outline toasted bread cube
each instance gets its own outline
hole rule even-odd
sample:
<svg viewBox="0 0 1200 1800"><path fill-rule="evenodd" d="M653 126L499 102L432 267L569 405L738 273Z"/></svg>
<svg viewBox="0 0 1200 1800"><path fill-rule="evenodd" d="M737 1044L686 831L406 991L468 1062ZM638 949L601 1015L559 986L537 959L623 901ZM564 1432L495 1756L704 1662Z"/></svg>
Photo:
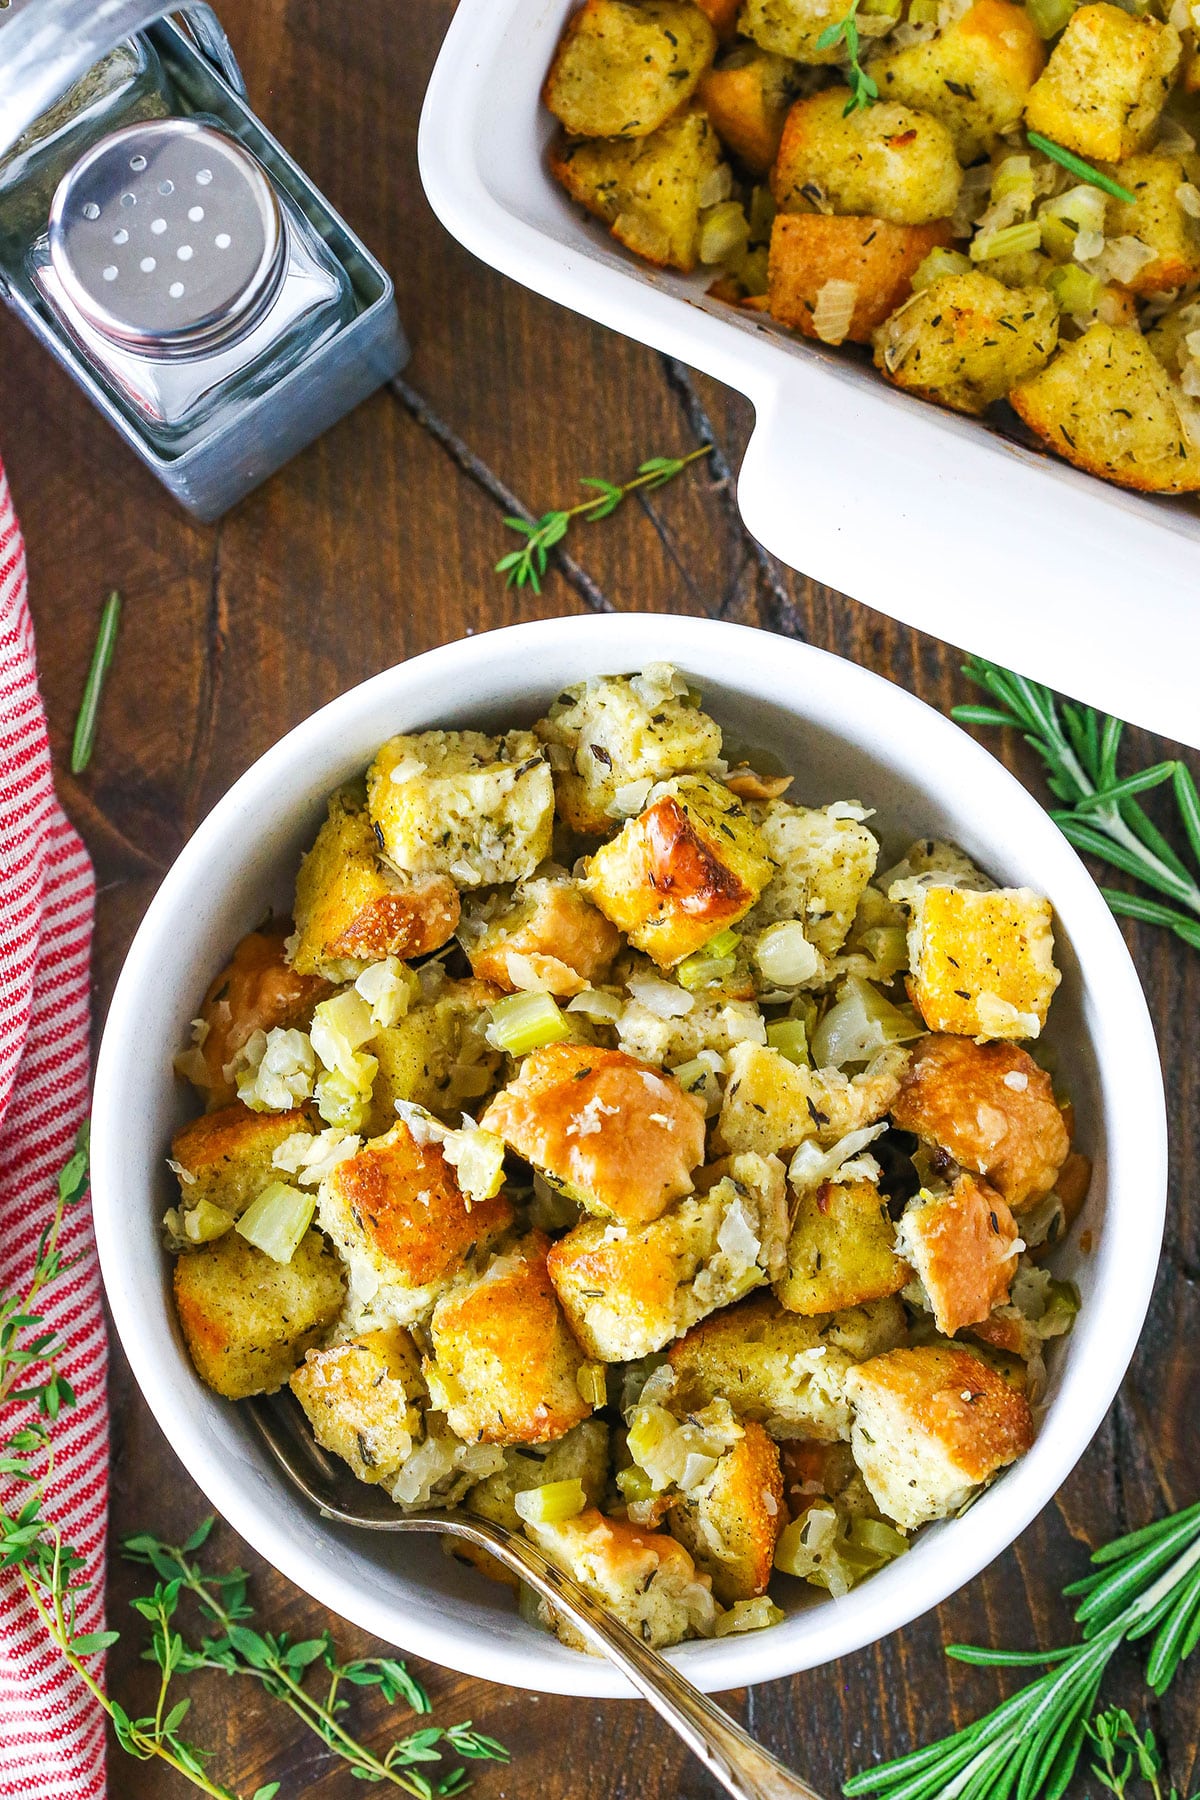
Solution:
<svg viewBox="0 0 1200 1800"><path fill-rule="evenodd" d="M308 1231L288 1263L277 1262L233 1231L177 1259L173 1279L176 1312L192 1361L202 1379L218 1393L233 1400L276 1391L288 1380L308 1350L329 1331L341 1310L346 1286L341 1265L318 1230Z"/></svg>
<svg viewBox="0 0 1200 1800"><path fill-rule="evenodd" d="M224 1074L254 1032L307 1026L315 1004L330 993L329 984L321 978L299 972L286 960L287 927L270 925L250 933L239 942L227 967L210 983L197 1022L192 1048L176 1060L176 1067L203 1095L209 1108L222 1107L236 1099L236 1084Z"/></svg>
<svg viewBox="0 0 1200 1800"><path fill-rule="evenodd" d="M771 1576L776 1543L787 1518L779 1451L761 1425L747 1419L743 1437L719 1458L715 1469L701 1485L685 1494L667 1516L670 1533L687 1547L698 1569L709 1575L716 1600L727 1606L765 1594Z"/></svg>
<svg viewBox="0 0 1200 1800"><path fill-rule="evenodd" d="M1008 399L1021 418L1050 448L1076 466L1138 492L1185 493L1200 490L1200 456L1193 434L1193 407L1170 378L1137 328L1095 323L1075 342L1066 345L1046 370L1014 387Z"/></svg>
<svg viewBox="0 0 1200 1800"><path fill-rule="evenodd" d="M899 1300L889 1299L837 1316L808 1318L786 1311L771 1295L757 1295L734 1308L721 1311L694 1327L668 1351L668 1360L677 1377L676 1398L691 1411L718 1397L726 1399L739 1418L760 1421L774 1439L801 1437L828 1441L847 1440L850 1428L850 1412L845 1393L846 1376L857 1360L883 1352L903 1340L905 1313Z"/></svg>
<svg viewBox="0 0 1200 1800"><path fill-rule="evenodd" d="M947 1152L962 1167L983 1175L1015 1212L1034 1205L1052 1191L1071 1144L1050 1077L1019 1045L999 1042L980 1044L968 1037L933 1034L917 1043L891 1112L894 1125Z"/></svg>
<svg viewBox="0 0 1200 1800"><path fill-rule="evenodd" d="M748 912L774 872L759 834L730 791L708 776L683 776L663 784L645 810L589 859L583 887L603 913L661 968L670 968Z"/></svg>
<svg viewBox="0 0 1200 1800"><path fill-rule="evenodd" d="M954 211L963 177L948 130L938 120L889 101L845 113L850 90L838 86L798 100L789 112L770 184L780 211L808 212L822 211L878 217L902 225L917 225L949 217Z"/></svg>
<svg viewBox="0 0 1200 1800"><path fill-rule="evenodd" d="M957 1512L980 1484L1025 1453L1034 1439L1033 1419L1027 1400L1009 1387L1000 1374L966 1350L932 1345L897 1349L852 1368L845 1385L855 1413L851 1442L856 1460L880 1509L905 1530Z"/></svg>
<svg viewBox="0 0 1200 1800"><path fill-rule="evenodd" d="M910 295L913 274L931 248L951 242L950 220L905 226L877 218L790 213L780 213L773 222L768 265L768 309L775 320L823 341L869 343L875 329ZM856 290L850 322L836 341L817 328L817 304L827 282L850 282Z"/></svg>
<svg viewBox="0 0 1200 1800"><path fill-rule="evenodd" d="M609 1468L609 1428L603 1420L594 1418L582 1421L562 1438L545 1445L512 1447L502 1451L503 1467L472 1488L462 1502L464 1508L519 1534L524 1529L514 1501L517 1494L562 1481L579 1480L589 1505L598 1508L605 1497ZM478 1568L487 1577L518 1590L518 1578L486 1550L452 1537L442 1540L447 1553Z"/></svg>
<svg viewBox="0 0 1200 1800"><path fill-rule="evenodd" d="M628 249L655 265L691 272L698 259L701 208L721 161L720 142L702 110L693 109L670 119L649 137L634 139L561 140L550 148L549 169L569 194L609 226L613 236Z"/></svg>
<svg viewBox="0 0 1200 1800"><path fill-rule="evenodd" d="M909 935L910 995L930 1030L990 1039L1036 1038L1044 1026L1048 1008L1062 978L1053 961L1052 907L1047 899L1027 887L979 892L952 886L923 886L918 880L894 883L888 894L910 909Z"/></svg>
<svg viewBox="0 0 1200 1800"><path fill-rule="evenodd" d="M860 900L876 866L879 845L852 802L840 802L824 808L806 808L781 799L749 808L776 871L758 903L747 928L751 930L779 921L797 919L804 925L806 936L823 956L834 956L844 943ZM840 224L845 221L825 219L824 224Z"/></svg>
<svg viewBox="0 0 1200 1800"><path fill-rule="evenodd" d="M651 1647L665 1647L694 1635L710 1633L717 1614L708 1577L698 1572L686 1548L668 1534L646 1530L588 1507L583 1513L556 1524L527 1524L526 1531L552 1562L569 1574L609 1611ZM543 1602L540 1614L565 1643L581 1649L587 1647L575 1631Z"/></svg>
<svg viewBox="0 0 1200 1800"><path fill-rule="evenodd" d="M652 664L635 677L613 676L590 680L565 689L533 729L549 749L559 814L573 831L590 836L608 835L615 822L640 809L653 784L677 774L702 770L721 757L722 733L715 721L694 703L685 680L670 664Z"/></svg>
<svg viewBox="0 0 1200 1800"><path fill-rule="evenodd" d="M388 955L410 958L432 952L450 939L458 923L460 906L456 885L444 874L426 873L416 877L400 875L379 860L380 843L367 812L352 793L344 790L331 798L328 815L311 849L302 860L295 892L296 935L291 965L300 975L315 975L345 959L379 960Z"/></svg>
<svg viewBox="0 0 1200 1800"><path fill-rule="evenodd" d="M807 65L834 64L841 60L844 52L840 44L818 47L818 40L824 31L842 17L836 0L743 0L738 23L739 32L766 50Z"/></svg>
<svg viewBox="0 0 1200 1800"><path fill-rule="evenodd" d="M511 1253L494 1259L482 1276L455 1286L436 1304L429 1327L434 1359L424 1367L432 1398L444 1411L452 1430L464 1441L500 1444L537 1443L558 1439L592 1412L591 1402L584 1399L577 1380L585 1359L562 1314L546 1265L547 1241L540 1233L533 1233Z"/></svg>
<svg viewBox="0 0 1200 1800"><path fill-rule="evenodd" d="M474 731L434 731L394 736L380 748L367 774L369 813L387 859L404 874L449 876L463 888L523 879L550 853L554 805L552 775L534 733L516 729L496 738Z"/></svg>
<svg viewBox="0 0 1200 1800"><path fill-rule="evenodd" d="M615 927L593 906L570 876L558 874L538 877L517 886L508 905L490 909L465 921L460 933L475 975L507 992L538 986L559 996L571 996L605 979L620 946L620 936Z"/></svg>
<svg viewBox="0 0 1200 1800"><path fill-rule="evenodd" d="M383 1135L396 1120L396 1101L412 1102L456 1125L463 1110L473 1111L495 1085L504 1057L487 1043L484 1033L489 1018L488 1007L501 997L499 989L482 981L447 981L433 999L415 1006L394 1026L380 1029L365 1047L378 1062L365 1129L369 1136Z"/></svg>
<svg viewBox="0 0 1200 1800"><path fill-rule="evenodd" d="M1051 294L1042 288L1010 288L990 276L974 272L944 276L911 297L875 332L875 364L893 384L963 413L982 414L990 404L1008 394L1015 383L1045 367L1058 342L1058 313Z"/></svg>
<svg viewBox="0 0 1200 1800"><path fill-rule="evenodd" d="M643 0L635 5L625 0L588 0L570 19L561 37L543 92L544 103L572 137L642 139L658 128L690 98L715 54L717 39L712 25L690 0Z"/></svg>
<svg viewBox="0 0 1200 1800"><path fill-rule="evenodd" d="M725 42L734 36L737 24L737 17L741 0L694 0L696 4L712 26L721 42Z"/></svg>
<svg viewBox="0 0 1200 1800"><path fill-rule="evenodd" d="M723 1055L741 1042L766 1043L766 1026L758 1007L752 1000L735 999L719 993L710 998L699 992L691 1011L681 1016L666 1016L634 998L626 1002L622 1015L615 1023L621 1049L645 1061L672 1067L695 1059L703 1049Z"/></svg>
<svg viewBox="0 0 1200 1800"><path fill-rule="evenodd" d="M420 1142L408 1124L398 1122L391 1131L336 1165L320 1186L317 1217L348 1265L352 1297L368 1315L406 1324L417 1320L464 1265L471 1251L490 1242L513 1221L512 1208L503 1194L472 1206L462 1193L438 1142Z"/></svg>
<svg viewBox="0 0 1200 1800"><path fill-rule="evenodd" d="M766 176L776 158L788 110L796 96L797 69L789 59L743 43L718 65L708 70L700 83L700 98L710 122L727 149L755 176Z"/></svg>
<svg viewBox="0 0 1200 1800"><path fill-rule="evenodd" d="M1010 1209L996 1190L975 1175L961 1174L945 1194L934 1195L923 1190L907 1206L897 1229L897 1246L912 1267L928 1296L937 1330L947 1336L987 1318L995 1307L1006 1304L1019 1255L1019 1232Z"/></svg>
<svg viewBox="0 0 1200 1800"><path fill-rule="evenodd" d="M775 1284L776 1295L787 1309L808 1316L843 1310L898 1293L910 1279L911 1271L896 1250L896 1229L885 1198L872 1180L856 1179L847 1181L828 1181L798 1195L788 1246L786 1273Z"/></svg>
<svg viewBox="0 0 1200 1800"><path fill-rule="evenodd" d="M883 1118L890 1109L908 1061L908 1050L898 1045L877 1057L869 1070L849 1078L839 1070L814 1070L792 1063L776 1049L748 1042L735 1045L726 1059L729 1072L719 1120L719 1137L728 1151L755 1151L764 1155L792 1149L810 1137L828 1143Z"/></svg>
<svg viewBox="0 0 1200 1800"><path fill-rule="evenodd" d="M743 1156L732 1158L727 1171L704 1193L684 1199L659 1218L641 1226L606 1226L601 1220L585 1220L552 1246L548 1260L551 1277L573 1331L589 1355L606 1362L632 1361L663 1348L707 1315L767 1282L782 1266L787 1229L784 1169L777 1158Z"/></svg>
<svg viewBox="0 0 1200 1800"><path fill-rule="evenodd" d="M950 131L959 160L965 165L992 151L1002 136L1018 127L1030 91L1046 64L1043 40L1025 8L1008 0L976 0L972 6L933 39L881 54L869 64L882 96L938 118Z"/></svg>
<svg viewBox="0 0 1200 1800"><path fill-rule="evenodd" d="M692 1171L704 1160L705 1128L703 1110L671 1077L616 1050L562 1043L533 1051L523 1059L518 1075L493 1101L480 1122L593 1214L636 1225L659 1217L671 1202L693 1191Z"/></svg>
<svg viewBox="0 0 1200 1800"><path fill-rule="evenodd" d="M294 1133L312 1130L311 1115L299 1109L284 1113L256 1113L236 1100L233 1104L190 1121L176 1133L172 1143L172 1160L185 1172L179 1175L182 1208L187 1212L204 1200L237 1219L271 1181L280 1178L273 1162L274 1151Z"/></svg>
<svg viewBox="0 0 1200 1800"><path fill-rule="evenodd" d="M1155 152L1132 157L1108 170L1113 179L1137 197L1132 205L1112 198L1107 209L1105 231L1108 238L1133 235L1154 252L1154 258L1121 285L1135 294L1147 295L1196 283L1200 278L1200 222L1185 211L1178 197L1179 189L1192 180L1181 158Z"/></svg>
<svg viewBox="0 0 1200 1800"><path fill-rule="evenodd" d="M1046 67L1030 91L1025 110L1026 126L1086 158L1118 162L1147 147L1172 88L1183 48L1177 29L1151 16L1135 16L1104 0L1076 8L1055 46Z"/></svg>
<svg viewBox="0 0 1200 1800"><path fill-rule="evenodd" d="M418 1354L409 1333L393 1326L310 1351L289 1384L306 1413L319 1445L346 1461L360 1481L374 1483L392 1480L406 1460L422 1430L421 1404L426 1396Z"/></svg>

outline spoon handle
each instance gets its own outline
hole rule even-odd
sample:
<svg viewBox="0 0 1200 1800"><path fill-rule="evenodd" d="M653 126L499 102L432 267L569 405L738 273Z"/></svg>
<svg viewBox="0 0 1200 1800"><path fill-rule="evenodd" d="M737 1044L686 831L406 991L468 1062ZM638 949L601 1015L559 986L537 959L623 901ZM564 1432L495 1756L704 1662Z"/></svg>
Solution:
<svg viewBox="0 0 1200 1800"><path fill-rule="evenodd" d="M735 1800L821 1800L820 1795L755 1742L729 1715L703 1694L670 1663L603 1608L581 1586L549 1560L535 1544L481 1518L450 1515L442 1528L488 1549L566 1617L590 1645L607 1657L627 1678Z"/></svg>

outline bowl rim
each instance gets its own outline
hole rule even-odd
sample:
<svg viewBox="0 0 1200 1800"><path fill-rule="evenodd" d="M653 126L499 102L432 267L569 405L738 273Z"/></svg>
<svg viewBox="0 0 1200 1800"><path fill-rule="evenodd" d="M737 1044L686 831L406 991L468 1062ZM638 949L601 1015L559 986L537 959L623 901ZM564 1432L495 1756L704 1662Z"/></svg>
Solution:
<svg viewBox="0 0 1200 1800"><path fill-rule="evenodd" d="M1108 1194L1137 1194L1124 1207L1110 1203L1097 1255L1097 1289L1076 1330L1092 1339L1086 1379L1077 1356L1029 1454L961 1518L938 1528L943 1551L920 1583L907 1582L904 1558L840 1601L820 1601L795 1639L785 1628L678 1647L668 1654L707 1692L788 1676L857 1650L924 1614L995 1560L1053 1497L1095 1435L1129 1365L1149 1305L1165 1221L1167 1166L1166 1106L1156 1043L1142 988L1118 927L1082 862L1032 795L985 749L944 715L886 679L814 646L728 622L666 614L611 614L543 619L482 633L438 647L370 677L309 715L252 764L208 813L165 876L133 939L114 993L97 1060L92 1129L92 1201L100 1263L113 1322L140 1389L175 1453L218 1511L267 1561L329 1610L408 1652L474 1676L537 1691L615 1698L631 1692L614 1669L530 1633L528 1647L491 1639L484 1628L390 1600L366 1579L351 1589L289 1533L286 1518L251 1492L235 1461L212 1458L186 1403L197 1381L182 1348L173 1364L157 1362L128 1278L130 1247L144 1252L148 1227L128 1198L118 1171L122 1120L137 1091L135 1051L145 994L163 986L161 972L176 912L253 819L267 817L278 773L335 751L341 728L383 696L399 710L418 707L430 677L489 668L500 645L529 661L559 646L587 650L597 673L638 666L667 654L683 668L753 698L752 671L766 657L795 671L796 718L805 721L803 695L832 682L858 684L888 744L901 744L903 730L924 732L925 751L894 766L913 786L927 785L924 764L952 758L994 793L1006 790L1047 874L1046 891L1065 904L1082 979L1083 1024L1101 1076L1113 1087L1118 1047L1123 1130L1109 1129ZM1104 970L1103 1012L1096 1012L1095 969Z"/></svg>

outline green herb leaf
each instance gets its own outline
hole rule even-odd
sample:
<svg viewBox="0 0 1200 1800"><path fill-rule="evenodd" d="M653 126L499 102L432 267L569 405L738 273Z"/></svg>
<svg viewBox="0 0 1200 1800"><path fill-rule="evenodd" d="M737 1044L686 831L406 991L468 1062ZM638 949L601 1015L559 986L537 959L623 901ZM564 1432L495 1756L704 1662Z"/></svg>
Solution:
<svg viewBox="0 0 1200 1800"><path fill-rule="evenodd" d="M119 594L115 591L110 594L103 607L97 636L75 727L70 763L72 773L78 775L88 767L93 753L99 704L104 682L114 653L121 604Z"/></svg>
<svg viewBox="0 0 1200 1800"><path fill-rule="evenodd" d="M1099 171L1072 152L1033 130L1028 130L1026 134L1029 145L1051 159L1086 183L1092 185L1127 204L1136 204L1136 196L1113 179Z"/></svg>

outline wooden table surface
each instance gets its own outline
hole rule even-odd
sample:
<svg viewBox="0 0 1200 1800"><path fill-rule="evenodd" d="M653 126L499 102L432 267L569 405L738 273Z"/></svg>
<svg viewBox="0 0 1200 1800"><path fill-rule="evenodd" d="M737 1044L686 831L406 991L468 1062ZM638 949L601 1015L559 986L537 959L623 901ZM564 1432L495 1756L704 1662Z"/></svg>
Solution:
<svg viewBox="0 0 1200 1800"><path fill-rule="evenodd" d="M41 664L63 797L94 855L99 885L95 978L99 1017L143 908L190 831L241 771L308 712L382 667L470 631L591 608L712 614L803 638L851 657L943 708L967 696L957 653L777 566L741 527L731 482L752 425L742 398L529 294L470 259L432 219L417 178L414 143L422 94L451 11L450 0L222 0L221 9L260 114L392 271L415 353L402 385L371 400L214 528L191 523L119 444L87 402L10 317L0 319L0 440L27 540ZM1058 1589L1083 1568L1087 1545L1200 1495L1200 1170L1200 1080L1193 1048L1200 1007L1200 957L1150 928L1126 926L1154 1015L1168 1083L1174 1163L1168 1235L1150 1321L1123 1392L1079 1469L1031 1528L985 1575L911 1628L833 1666L730 1698L740 1717L831 1797L849 1770L927 1740L995 1703L1005 1688L992 1674L945 1662L942 1645L957 1640L1013 1645L1062 1642L1070 1621ZM478 1800L537 1794L545 1800L696 1800L718 1793L644 1706L533 1696L423 1667L441 1722L467 1717L512 1747L511 1769L478 1766ZM242 1793L279 1777L283 1796L330 1800L362 1791L275 1703L214 1675L195 1680L190 1736L216 1751L214 1768ZM513 542L501 523L509 491L535 510L575 500L580 475L626 476L646 455L685 452L710 435L721 454L652 498L573 535L575 562L550 574L541 597L507 591L491 565ZM188 1531L207 1508L157 1430L113 1346L113 1538L145 1525L168 1537ZM92 768L77 782L65 772L65 753L104 593L117 586L126 603ZM224 1527L213 1541L220 1556L249 1562L265 1619L305 1637L331 1623L341 1645L362 1655L370 1645L269 1572ZM1199 1784L1200 1656L1152 1716L1184 1794ZM113 1689L132 1709L148 1692L128 1605L132 1574L117 1558L111 1572L112 1623L129 1628L111 1663ZM157 1765L134 1764L113 1748L114 1800L171 1800L190 1789ZM1132 752L1145 761L1176 751L1135 732ZM355 1715L381 1743L389 1722L378 1705ZM1018 770L1045 799L1032 759L1018 752ZM1131 1658L1112 1696L1136 1698Z"/></svg>

